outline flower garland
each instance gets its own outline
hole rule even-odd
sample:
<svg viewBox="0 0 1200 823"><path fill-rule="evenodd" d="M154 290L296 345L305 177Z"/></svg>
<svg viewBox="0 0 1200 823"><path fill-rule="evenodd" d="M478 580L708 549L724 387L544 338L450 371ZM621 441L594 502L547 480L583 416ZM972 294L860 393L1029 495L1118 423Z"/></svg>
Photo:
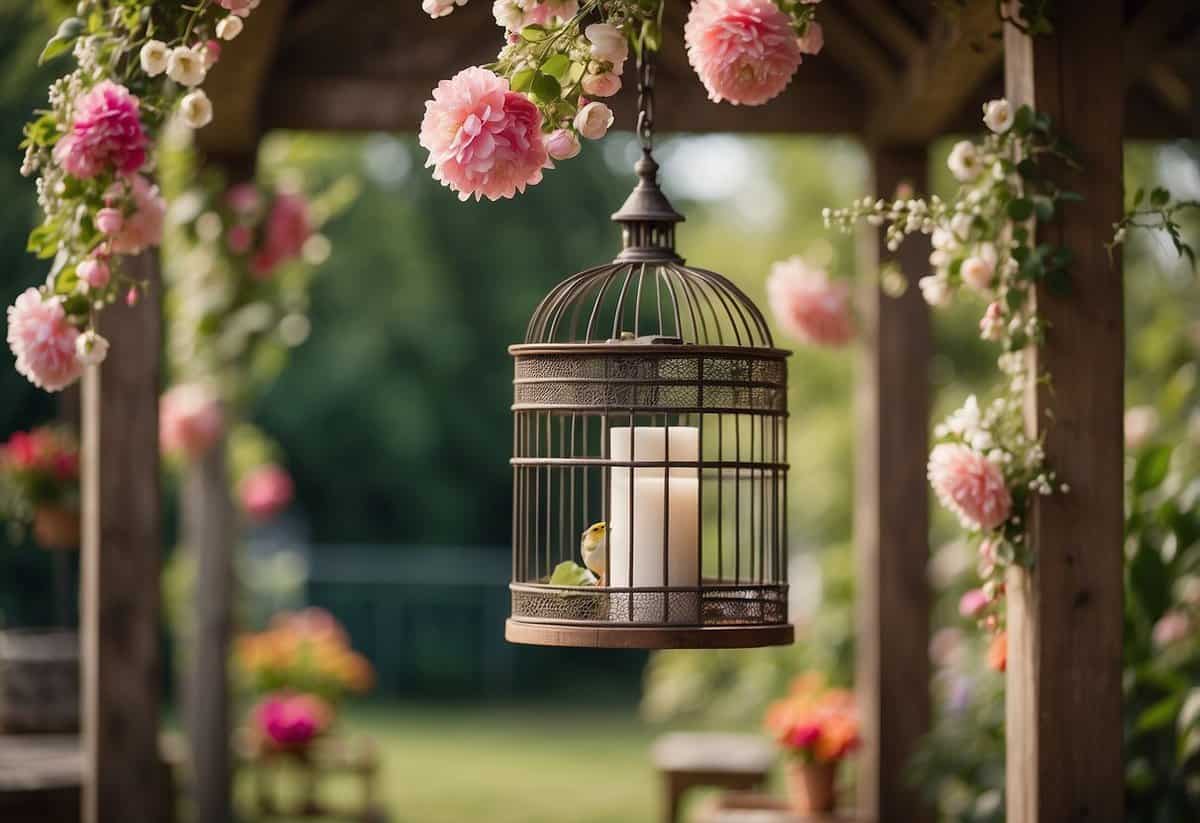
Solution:
<svg viewBox="0 0 1200 823"><path fill-rule="evenodd" d="M196 0L195 4L150 2L146 0L81 0L76 15L63 21L41 55L43 62L72 51L77 67L50 85L49 106L24 128L22 175L37 176L37 197L45 219L30 235L27 248L41 259L54 259L46 284L23 292L8 310L8 342L20 373L46 391L58 391L76 381L85 366L103 362L109 343L95 331L98 314L121 296L134 305L145 285L121 270L120 258L157 246L161 240L166 203L151 178L156 146L166 123L176 114L190 128L200 128L212 120L212 104L200 85L220 55L220 40L234 40L259 0Z"/></svg>
<svg viewBox="0 0 1200 823"><path fill-rule="evenodd" d="M961 611L995 633L997 649L1003 645L1003 573L1012 563L1027 565L1031 559L1026 540L1026 514L1031 496L1069 491L1046 464L1041 439L1027 434L1024 419L1024 392L1033 381L1047 378L1031 373L1025 348L1041 344L1044 332L1031 302L1036 284L1058 291L1068 288L1069 249L1035 241L1035 225L1051 221L1062 204L1080 199L1076 194L1062 190L1045 174L1051 161L1073 165L1070 148L1055 134L1049 117L1026 106L1015 110L1002 98L985 104L983 120L989 132L980 142L960 141L951 150L947 164L961 187L949 203L936 196L889 201L866 198L845 209L824 209L825 224L848 231L859 221L886 226L887 247L894 252L907 234L920 233L932 236L931 273L917 282L924 299L939 308L966 291L987 301L980 322L980 337L1000 345L999 367L1006 380L1000 393L984 406L973 396L934 430L936 442L928 462L928 477L939 500L978 541L982 586L964 596Z"/></svg>
<svg viewBox="0 0 1200 823"><path fill-rule="evenodd" d="M420 129L420 143L428 152L434 178L466 200L509 198L542 180L543 170L580 154L580 139L600 140L614 122L614 113L601 99L618 93L630 52L656 51L661 41L662 0L494 0L493 15L504 32L504 44L494 64L466 68L434 89ZM713 102L727 101L735 105L761 105L783 91L806 55L816 55L823 47L823 31L815 19L816 0L695 0L684 31L689 59ZM423 0L423 9L433 18L445 17L467 0Z"/></svg>

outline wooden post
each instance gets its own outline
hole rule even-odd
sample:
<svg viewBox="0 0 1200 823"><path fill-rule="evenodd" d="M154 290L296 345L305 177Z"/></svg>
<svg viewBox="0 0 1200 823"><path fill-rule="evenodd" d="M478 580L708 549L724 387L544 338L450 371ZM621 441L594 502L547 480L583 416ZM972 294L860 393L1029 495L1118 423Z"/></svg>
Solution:
<svg viewBox="0 0 1200 823"><path fill-rule="evenodd" d="M158 389L161 330L161 286L156 257L151 252L127 261L130 273L149 282L136 309L118 305L105 314L102 329L114 352L102 366L88 369L83 385L83 593L82 597L84 790L82 815L85 823L160 823L173 819L166 769L159 756L160 666L159 586L161 554L158 428Z"/></svg>
<svg viewBox="0 0 1200 823"><path fill-rule="evenodd" d="M225 441L222 437L208 452L188 466L183 493L182 508L186 549L194 559L195 577L192 599L193 631L185 699L186 723L192 751L193 796L197 821L227 823L233 819L232 794L231 718L228 663L233 622L234 567L233 560L236 523L225 459Z"/></svg>
<svg viewBox="0 0 1200 823"><path fill-rule="evenodd" d="M1036 500L1030 519L1031 547L1037 555L1033 571L1011 573L1008 588L1007 753L1007 818L1010 823L1119 822L1123 816L1122 720L1123 342L1122 280L1119 265L1110 264L1104 246L1122 209L1122 3L1117 0L1058 0L1055 34L1030 39L1009 26L1005 33L1007 95L1014 104L1030 103L1053 118L1059 132L1079 149L1083 172L1063 172L1062 187L1082 193L1085 202L1067 205L1057 221L1040 228L1041 239L1073 251L1070 293L1061 296L1038 288L1035 305L1046 326L1045 344L1032 356L1039 372L1050 377L1028 391L1027 426L1044 437L1047 460L1071 491Z"/></svg>
<svg viewBox="0 0 1200 823"><path fill-rule="evenodd" d="M859 259L866 277L862 285L863 358L857 399L860 438L857 447L855 530L857 562L857 688L864 747L858 759L858 810L864 819L913 822L927 818L917 793L906 785L904 777L907 762L930 725L930 668L928 655L930 595L926 577L929 523L926 472L929 407L928 368L931 351L930 314L915 281L928 270L929 243L922 235L909 238L899 250L897 262L909 283L900 297L886 295L879 282L879 259L887 253L880 229L863 231ZM891 198L903 182L921 190L926 182L927 154L925 147L870 149L875 193Z"/></svg>

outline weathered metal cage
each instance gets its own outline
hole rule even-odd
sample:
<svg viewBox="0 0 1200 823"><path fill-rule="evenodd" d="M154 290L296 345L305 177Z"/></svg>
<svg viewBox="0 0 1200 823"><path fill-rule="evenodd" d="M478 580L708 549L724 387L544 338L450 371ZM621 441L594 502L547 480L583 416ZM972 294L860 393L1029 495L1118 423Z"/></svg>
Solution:
<svg viewBox="0 0 1200 823"><path fill-rule="evenodd" d="M660 192L648 142L637 168L639 183L614 220L622 226L623 249L614 262L569 276L546 296L533 314L523 343L509 348L515 360L512 614L505 631L509 641L547 645L654 648L759 646L791 643L793 632L787 621L787 397L786 352L776 348L761 312L739 288L720 274L685 264L674 250L675 225L683 219ZM550 585L557 564L580 559L581 534L595 522L607 523L599 585Z"/></svg>

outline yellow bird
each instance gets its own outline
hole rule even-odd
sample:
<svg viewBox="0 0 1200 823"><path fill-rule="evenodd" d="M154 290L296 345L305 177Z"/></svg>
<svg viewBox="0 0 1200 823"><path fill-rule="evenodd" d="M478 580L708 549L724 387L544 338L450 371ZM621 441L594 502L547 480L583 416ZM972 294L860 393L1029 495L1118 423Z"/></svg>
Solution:
<svg viewBox="0 0 1200 823"><path fill-rule="evenodd" d="M607 527L605 522L597 522L584 531L581 536L580 550L583 561L586 567L599 578L599 585L605 585L606 565L605 553L607 538Z"/></svg>

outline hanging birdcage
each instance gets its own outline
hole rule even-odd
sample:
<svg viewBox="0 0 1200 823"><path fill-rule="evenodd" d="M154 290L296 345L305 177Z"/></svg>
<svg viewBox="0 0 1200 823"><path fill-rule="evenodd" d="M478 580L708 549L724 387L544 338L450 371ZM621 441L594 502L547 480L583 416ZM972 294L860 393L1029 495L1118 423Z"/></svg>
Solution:
<svg viewBox="0 0 1200 823"><path fill-rule="evenodd" d="M505 630L509 641L543 645L646 648L743 647L791 643L794 629L787 621L787 352L776 348L761 312L738 287L718 273L687 265L675 252L675 225L683 219L659 189L652 152L652 66L640 66L639 130L643 152L635 167L639 183L613 220L622 226L623 249L613 262L569 276L545 297L530 320L524 343L509 347L515 361L512 613Z"/></svg>

